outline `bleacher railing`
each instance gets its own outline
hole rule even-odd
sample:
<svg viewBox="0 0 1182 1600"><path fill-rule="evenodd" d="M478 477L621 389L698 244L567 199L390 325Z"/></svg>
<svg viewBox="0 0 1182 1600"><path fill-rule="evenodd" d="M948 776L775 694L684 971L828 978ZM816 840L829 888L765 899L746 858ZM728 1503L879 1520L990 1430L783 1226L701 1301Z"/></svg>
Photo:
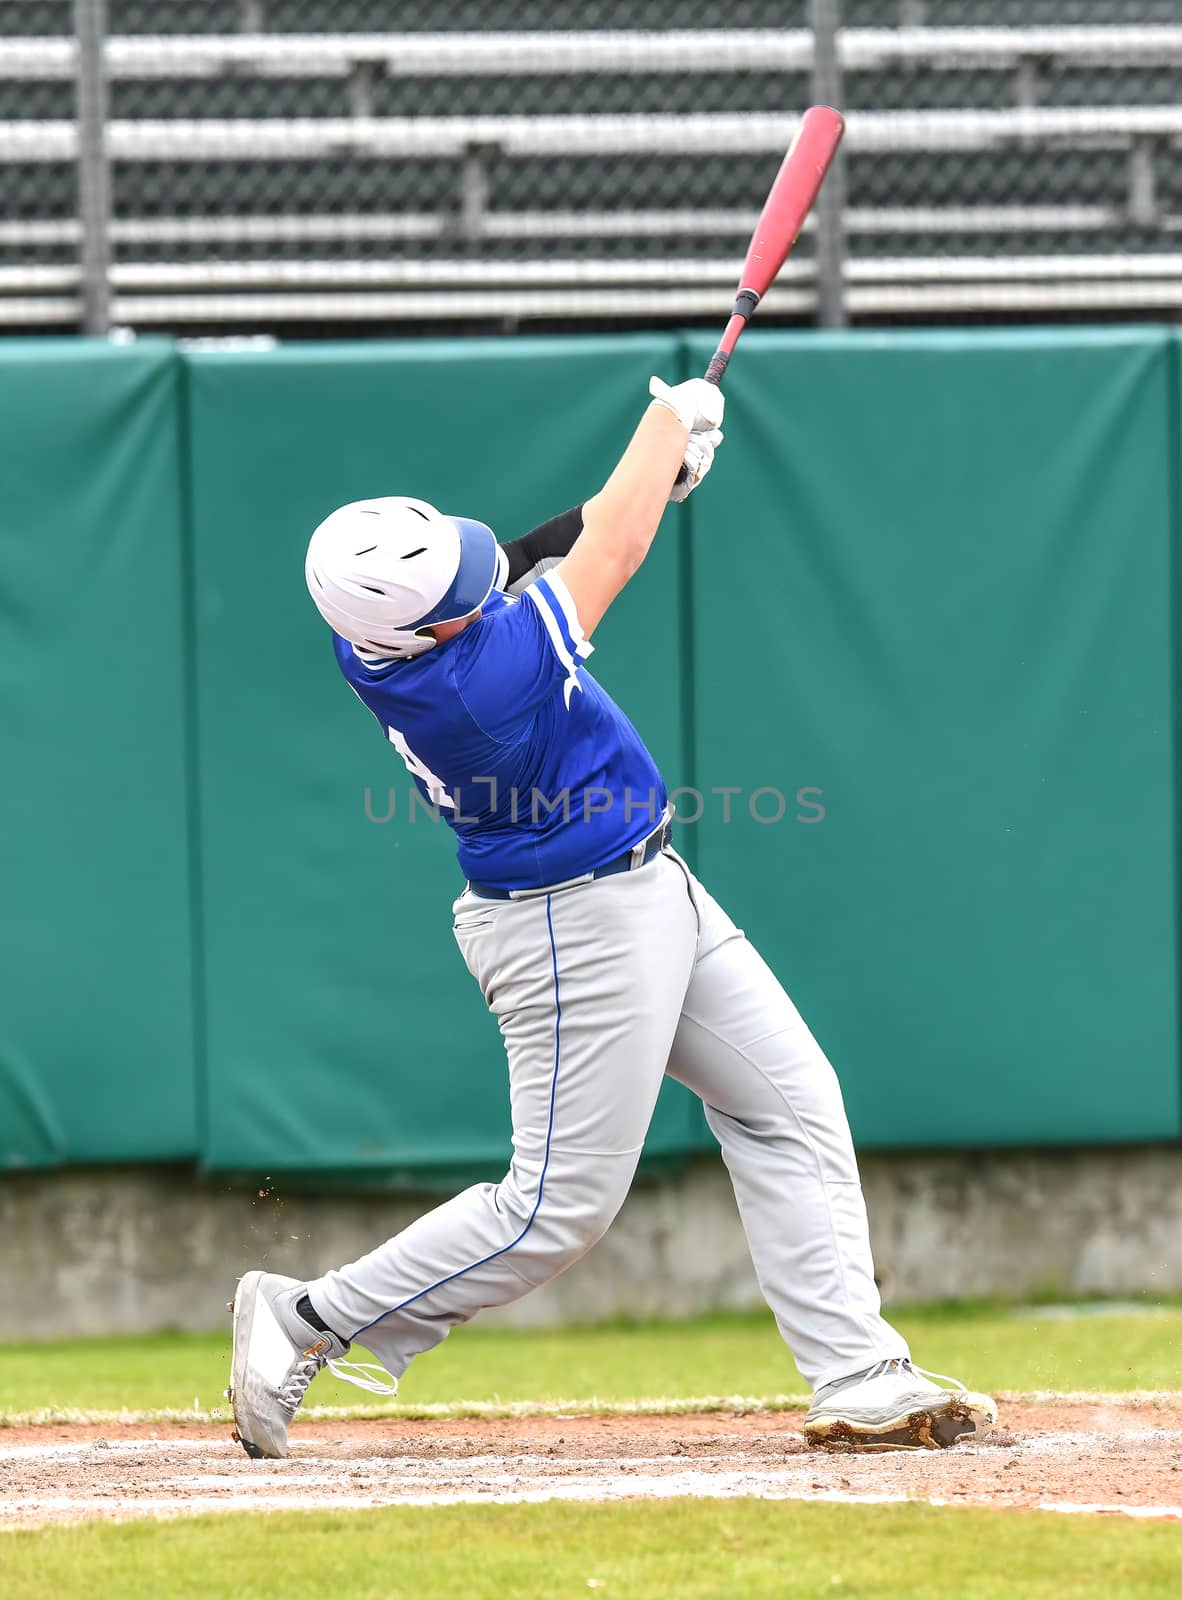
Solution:
<svg viewBox="0 0 1182 1600"><path fill-rule="evenodd" d="M106 36L104 0L76 0L74 37L0 37L0 86L11 114L0 118L0 327L208 329L350 323L497 324L710 317L727 297L769 174L793 133L798 111L817 88L850 88L843 162L827 204L767 300L764 315L792 321L1031 313L1099 315L1178 310L1182 297L1182 103L1166 91L1182 65L1182 26L838 27L836 0L816 0L815 30L798 28ZM596 82L636 87L636 109L584 109ZM694 109L694 83L729 80L728 109ZM225 114L236 86L267 114ZM537 109L501 110L533 85L545 86ZM491 84L510 86L493 111L477 109ZM768 108L768 76L779 74L785 103ZM299 100L313 85L319 98L306 115ZM423 104L393 112L421 87ZM73 86L73 115L57 114Z"/></svg>

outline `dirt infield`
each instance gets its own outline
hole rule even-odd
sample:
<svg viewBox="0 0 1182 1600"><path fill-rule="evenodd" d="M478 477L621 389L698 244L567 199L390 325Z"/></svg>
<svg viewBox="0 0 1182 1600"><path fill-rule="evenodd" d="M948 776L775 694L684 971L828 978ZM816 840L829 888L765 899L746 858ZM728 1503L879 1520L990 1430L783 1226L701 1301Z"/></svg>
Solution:
<svg viewBox="0 0 1182 1600"><path fill-rule="evenodd" d="M800 1414L534 1417L528 1419L306 1423L293 1428L293 1456L283 1462L252 1462L228 1438L228 1428L194 1424L58 1425L0 1429L0 1528L103 1518L159 1517L212 1511L332 1508L560 1499L603 1500L684 1495L1002 1506L1182 1519L1182 1396L1003 1402L1000 1426L978 1442L946 1451L869 1455L829 1454L804 1447Z"/></svg>

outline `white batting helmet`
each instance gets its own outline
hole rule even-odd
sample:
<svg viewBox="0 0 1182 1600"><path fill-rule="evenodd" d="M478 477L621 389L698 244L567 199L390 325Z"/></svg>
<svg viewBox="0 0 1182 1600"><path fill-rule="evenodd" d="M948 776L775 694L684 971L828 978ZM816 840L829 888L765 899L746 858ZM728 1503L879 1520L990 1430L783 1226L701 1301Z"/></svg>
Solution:
<svg viewBox="0 0 1182 1600"><path fill-rule="evenodd" d="M338 634L360 647L413 658L433 647L436 641L425 630L431 625L463 618L486 603L497 573L497 544L491 530L481 522L446 516L424 501L403 497L385 497L347 504L333 512L313 531L304 568L308 588L322 616Z"/></svg>

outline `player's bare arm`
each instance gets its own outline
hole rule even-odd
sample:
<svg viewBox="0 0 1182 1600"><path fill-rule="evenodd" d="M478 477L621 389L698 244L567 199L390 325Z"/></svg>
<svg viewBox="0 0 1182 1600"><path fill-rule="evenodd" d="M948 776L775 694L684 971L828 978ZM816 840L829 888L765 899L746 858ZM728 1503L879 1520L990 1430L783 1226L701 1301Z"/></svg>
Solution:
<svg viewBox="0 0 1182 1600"><path fill-rule="evenodd" d="M583 505L583 533L557 570L572 597L584 635L589 638L612 603L646 558L684 461L691 470L691 488L708 467L725 407L720 389L697 378L674 387L653 380L653 400L603 489ZM704 466L697 467L699 449L709 452Z"/></svg>
<svg viewBox="0 0 1182 1600"><path fill-rule="evenodd" d="M497 587L510 596L519 596L535 581L557 567L570 553L584 529L584 505L580 503L552 517L523 535L504 542L498 546ZM715 451L722 438L721 430L713 428L705 432L690 432L680 470L668 497L669 501L683 501L701 481L712 465ZM651 389L663 393L670 387L654 377Z"/></svg>

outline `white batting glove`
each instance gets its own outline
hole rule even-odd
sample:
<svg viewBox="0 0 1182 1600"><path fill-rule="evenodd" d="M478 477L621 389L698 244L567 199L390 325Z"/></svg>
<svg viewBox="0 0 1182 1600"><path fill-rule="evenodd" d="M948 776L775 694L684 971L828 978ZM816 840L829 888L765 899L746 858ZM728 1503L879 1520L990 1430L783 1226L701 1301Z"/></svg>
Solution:
<svg viewBox="0 0 1182 1600"><path fill-rule="evenodd" d="M687 444L682 469L669 495L669 503L683 502L710 470L716 449L723 439L723 433L718 428L705 432L692 432Z"/></svg>
<svg viewBox="0 0 1182 1600"><path fill-rule="evenodd" d="M654 401L671 411L692 434L706 433L722 427L725 399L719 387L700 378L691 379L672 387L656 377L651 377L649 391Z"/></svg>

